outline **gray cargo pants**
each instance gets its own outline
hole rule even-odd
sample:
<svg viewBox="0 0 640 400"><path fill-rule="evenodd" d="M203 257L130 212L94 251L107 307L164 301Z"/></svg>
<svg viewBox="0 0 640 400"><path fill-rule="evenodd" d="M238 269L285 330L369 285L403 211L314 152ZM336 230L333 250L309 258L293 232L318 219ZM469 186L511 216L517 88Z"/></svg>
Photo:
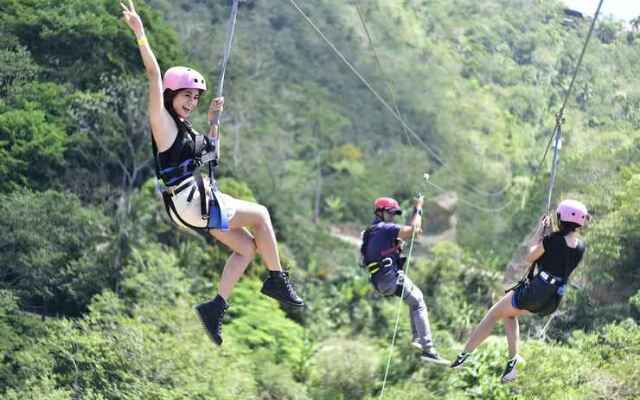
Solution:
<svg viewBox="0 0 640 400"><path fill-rule="evenodd" d="M423 296L422 292L403 272L391 267L379 271L370 278L375 290L384 296L390 296L395 295L399 297L404 286L403 300L409 307L411 327L413 337L412 341L421 345L423 349L427 349L433 346L427 308Z"/></svg>

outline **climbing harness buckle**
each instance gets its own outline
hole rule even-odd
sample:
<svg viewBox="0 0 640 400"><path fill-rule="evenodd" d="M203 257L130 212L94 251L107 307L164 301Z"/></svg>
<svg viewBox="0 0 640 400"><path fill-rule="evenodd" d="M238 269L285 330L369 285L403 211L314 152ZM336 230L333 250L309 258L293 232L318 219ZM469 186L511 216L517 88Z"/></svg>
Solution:
<svg viewBox="0 0 640 400"><path fill-rule="evenodd" d="M379 261L373 262L367 265L368 270L370 274L374 274L382 268L388 268L392 266L393 266L393 259L389 257L387 257Z"/></svg>
<svg viewBox="0 0 640 400"><path fill-rule="evenodd" d="M199 160L201 164L205 164L210 162L214 162L217 161L217 155L215 151L210 151L212 152L207 152L202 155Z"/></svg>
<svg viewBox="0 0 640 400"><path fill-rule="evenodd" d="M563 281L563 280L545 272L546 271L541 271L538 275L543 281L549 284L554 285L560 285Z"/></svg>

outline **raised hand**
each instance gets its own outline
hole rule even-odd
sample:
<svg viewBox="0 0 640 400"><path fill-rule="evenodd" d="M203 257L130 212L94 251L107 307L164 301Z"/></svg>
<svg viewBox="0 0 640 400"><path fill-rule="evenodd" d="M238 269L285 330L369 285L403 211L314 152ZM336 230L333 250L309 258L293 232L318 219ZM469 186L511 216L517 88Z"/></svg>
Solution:
<svg viewBox="0 0 640 400"><path fill-rule="evenodd" d="M144 29L143 24L140 17L136 11L132 0L129 0L129 7L125 6L122 2L120 4L123 9L123 18L127 24L138 37L144 34Z"/></svg>
<svg viewBox="0 0 640 400"><path fill-rule="evenodd" d="M551 225L551 220L549 216L545 214L540 219L540 226L544 229L548 229Z"/></svg>
<svg viewBox="0 0 640 400"><path fill-rule="evenodd" d="M216 113L221 112L222 112L224 103L224 97L217 97L213 99L212 100L208 109L208 120L212 123L215 121Z"/></svg>

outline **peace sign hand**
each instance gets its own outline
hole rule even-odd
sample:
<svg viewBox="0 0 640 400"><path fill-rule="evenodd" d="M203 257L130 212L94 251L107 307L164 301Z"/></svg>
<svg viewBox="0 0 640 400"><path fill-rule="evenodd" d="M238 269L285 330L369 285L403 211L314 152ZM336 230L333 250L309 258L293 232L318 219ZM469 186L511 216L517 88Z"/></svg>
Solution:
<svg viewBox="0 0 640 400"><path fill-rule="evenodd" d="M123 9L123 18L127 24L137 36L144 35L144 30L143 25L140 17L136 11L132 0L129 0L129 7L125 6L122 2L120 4Z"/></svg>

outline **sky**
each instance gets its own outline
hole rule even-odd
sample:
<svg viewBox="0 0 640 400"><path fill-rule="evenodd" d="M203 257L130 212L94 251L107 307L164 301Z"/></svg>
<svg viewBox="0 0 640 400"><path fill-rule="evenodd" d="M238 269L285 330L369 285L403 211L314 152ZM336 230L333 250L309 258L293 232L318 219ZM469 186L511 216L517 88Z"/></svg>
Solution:
<svg viewBox="0 0 640 400"><path fill-rule="evenodd" d="M614 17L628 21L640 15L640 0L604 0L601 12L601 16L608 15L613 15ZM562 0L564 4L565 4L571 8L582 12L583 14L591 16L595 14L599 0Z"/></svg>

